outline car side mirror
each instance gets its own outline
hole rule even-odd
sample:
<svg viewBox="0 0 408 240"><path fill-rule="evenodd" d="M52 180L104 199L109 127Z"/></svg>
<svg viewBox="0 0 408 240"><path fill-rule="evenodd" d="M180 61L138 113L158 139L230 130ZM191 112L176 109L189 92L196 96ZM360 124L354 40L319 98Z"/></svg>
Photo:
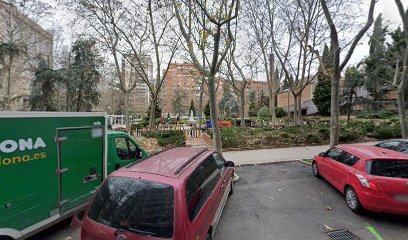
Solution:
<svg viewBox="0 0 408 240"><path fill-rule="evenodd" d="M319 153L320 158L321 157L324 157L325 156L325 152L323 152Z"/></svg>
<svg viewBox="0 0 408 240"><path fill-rule="evenodd" d="M234 162L230 161L227 161L225 165L227 167L234 167L235 166Z"/></svg>

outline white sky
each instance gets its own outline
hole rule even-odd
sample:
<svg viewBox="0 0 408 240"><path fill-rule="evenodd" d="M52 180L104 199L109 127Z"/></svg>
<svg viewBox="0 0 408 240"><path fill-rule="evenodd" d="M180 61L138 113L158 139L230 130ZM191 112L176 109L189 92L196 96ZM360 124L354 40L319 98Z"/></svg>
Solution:
<svg viewBox="0 0 408 240"><path fill-rule="evenodd" d="M57 7L57 11L55 15L55 19L48 19L44 21L41 21L41 23L46 23L44 27L48 29L53 28L57 25L62 27L63 31L63 35L66 40L64 44L70 45L72 40L70 38L77 32L83 32L70 25L71 20L74 19L74 16L61 7L63 6L57 4L57 0L49 0L48 2L52 5ZM374 19L381 13L383 14L384 24L389 26L389 30L393 31L397 26L403 24L400 17L396 6L394 0L379 0L375 8L375 12ZM369 51L368 42L369 38L368 36L372 31L372 26L367 33L360 42L360 43L356 48L352 57L350 60L348 65L353 65L360 61L367 56ZM367 5L362 7L367 11L369 6L370 0L363 0ZM406 9L408 6L408 0L401 0ZM179 62L182 60L178 59L177 61Z"/></svg>
<svg viewBox="0 0 408 240"><path fill-rule="evenodd" d="M389 26L389 31L393 31L400 25L402 25L401 17L400 16L394 0L380 0L376 5L374 19L381 13L383 14L384 26ZM349 62L349 65L352 65L358 62L362 59L368 55L369 51L368 41L369 41L367 34L360 42L361 44L356 48L352 57ZM404 4L405 10L408 6L408 0L402 0L403 6ZM366 8L368 12L370 0L364 0L367 4ZM372 31L372 26L368 32L370 35Z"/></svg>

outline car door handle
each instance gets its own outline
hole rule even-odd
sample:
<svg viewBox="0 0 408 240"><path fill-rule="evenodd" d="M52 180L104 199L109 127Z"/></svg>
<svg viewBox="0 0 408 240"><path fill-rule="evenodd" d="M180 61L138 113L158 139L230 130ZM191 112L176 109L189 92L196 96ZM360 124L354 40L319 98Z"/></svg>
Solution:
<svg viewBox="0 0 408 240"><path fill-rule="evenodd" d="M347 173L351 173L351 170L346 170Z"/></svg>

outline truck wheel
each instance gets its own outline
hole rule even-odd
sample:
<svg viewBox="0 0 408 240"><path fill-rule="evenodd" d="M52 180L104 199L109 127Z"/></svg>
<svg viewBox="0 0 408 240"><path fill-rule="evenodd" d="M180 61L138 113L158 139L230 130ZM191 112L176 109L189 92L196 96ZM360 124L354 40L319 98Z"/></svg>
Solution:
<svg viewBox="0 0 408 240"><path fill-rule="evenodd" d="M229 196L231 196L232 195L234 191L233 186L233 181L231 181L231 187L229 192Z"/></svg>

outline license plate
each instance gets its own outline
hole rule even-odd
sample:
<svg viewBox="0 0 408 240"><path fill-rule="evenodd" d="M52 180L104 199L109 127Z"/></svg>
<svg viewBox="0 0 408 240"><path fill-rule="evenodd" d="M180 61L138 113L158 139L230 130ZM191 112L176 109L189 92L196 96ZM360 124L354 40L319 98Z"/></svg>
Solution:
<svg viewBox="0 0 408 240"><path fill-rule="evenodd" d="M408 202L408 195L395 195L395 199L398 201L404 202Z"/></svg>

